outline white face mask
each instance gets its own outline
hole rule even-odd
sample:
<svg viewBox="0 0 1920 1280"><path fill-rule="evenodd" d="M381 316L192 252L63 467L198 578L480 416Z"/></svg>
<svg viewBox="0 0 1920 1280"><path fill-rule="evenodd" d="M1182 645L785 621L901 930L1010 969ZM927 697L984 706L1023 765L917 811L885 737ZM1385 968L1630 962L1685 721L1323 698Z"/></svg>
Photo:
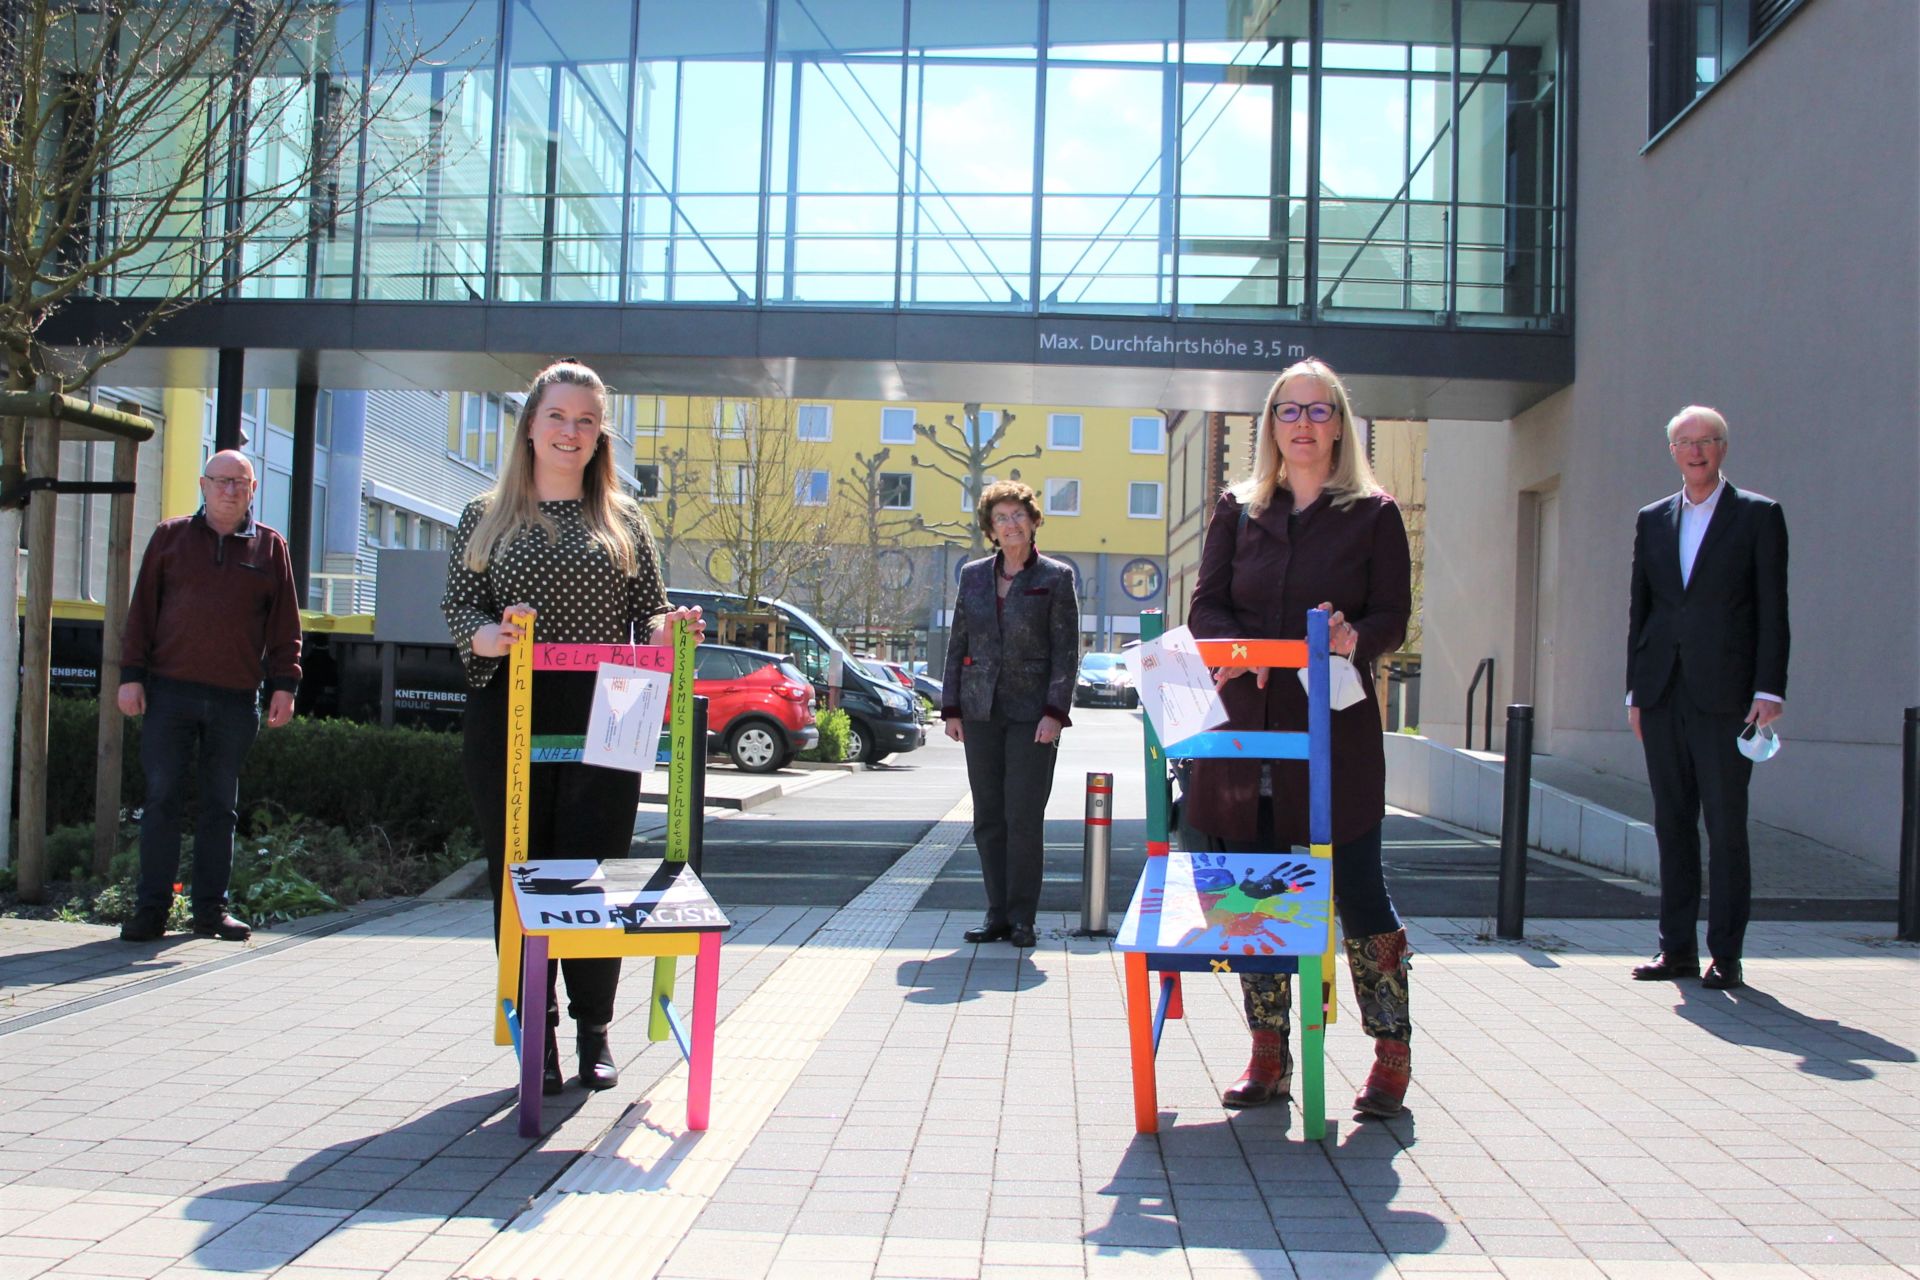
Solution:
<svg viewBox="0 0 1920 1280"><path fill-rule="evenodd" d="M1760 728L1748 723L1737 738L1736 745L1739 751L1750 760L1756 763L1764 762L1777 754L1781 747L1781 740L1771 726Z"/></svg>
<svg viewBox="0 0 1920 1280"><path fill-rule="evenodd" d="M1329 656L1329 705L1332 710L1343 710L1365 699L1365 691L1355 667L1347 657L1335 654ZM1307 668L1297 668L1297 674L1303 688L1310 693Z"/></svg>

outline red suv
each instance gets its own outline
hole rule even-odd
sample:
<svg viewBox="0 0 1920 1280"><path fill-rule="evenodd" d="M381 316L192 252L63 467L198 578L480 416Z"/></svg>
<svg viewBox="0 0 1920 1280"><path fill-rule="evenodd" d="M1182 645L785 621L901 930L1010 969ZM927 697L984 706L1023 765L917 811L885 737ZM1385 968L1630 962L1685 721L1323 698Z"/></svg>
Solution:
<svg viewBox="0 0 1920 1280"><path fill-rule="evenodd" d="M819 733L814 720L814 688L805 675L787 659L774 653L703 642L696 650L694 694L708 698L709 753L726 753L737 767L748 772L770 772L786 766L797 752L816 745Z"/></svg>

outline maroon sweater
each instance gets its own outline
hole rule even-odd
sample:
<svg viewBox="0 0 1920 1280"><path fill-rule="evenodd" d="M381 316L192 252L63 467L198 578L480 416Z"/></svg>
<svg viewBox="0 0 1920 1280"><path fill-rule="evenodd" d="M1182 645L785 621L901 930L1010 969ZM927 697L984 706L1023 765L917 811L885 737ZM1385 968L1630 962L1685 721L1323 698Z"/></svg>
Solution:
<svg viewBox="0 0 1920 1280"><path fill-rule="evenodd" d="M264 680L271 690L295 691L301 676L301 624L289 550L283 535L249 518L234 534L218 535L202 512L160 522L146 548L127 617L122 656L122 682L143 683L151 676L237 690L256 691Z"/></svg>

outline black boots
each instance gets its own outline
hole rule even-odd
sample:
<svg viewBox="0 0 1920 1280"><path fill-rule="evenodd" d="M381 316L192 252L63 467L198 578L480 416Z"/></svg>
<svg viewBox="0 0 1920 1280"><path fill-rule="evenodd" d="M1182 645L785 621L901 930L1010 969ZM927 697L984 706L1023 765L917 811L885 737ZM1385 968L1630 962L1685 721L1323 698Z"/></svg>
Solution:
<svg viewBox="0 0 1920 1280"><path fill-rule="evenodd" d="M557 1026L549 1025L545 1045L542 1080L542 1093L546 1096L556 1096L564 1090L564 1082L557 1042Z"/></svg>
<svg viewBox="0 0 1920 1280"><path fill-rule="evenodd" d="M119 936L122 941L141 943L159 940L164 936L169 913L166 907L141 907L124 923Z"/></svg>
<svg viewBox="0 0 1920 1280"><path fill-rule="evenodd" d="M579 1061L579 1079L582 1086L590 1090L604 1090L614 1088L619 1082L619 1073L612 1056L607 1036L608 1026L591 1027L581 1024L577 1032L577 1045Z"/></svg>

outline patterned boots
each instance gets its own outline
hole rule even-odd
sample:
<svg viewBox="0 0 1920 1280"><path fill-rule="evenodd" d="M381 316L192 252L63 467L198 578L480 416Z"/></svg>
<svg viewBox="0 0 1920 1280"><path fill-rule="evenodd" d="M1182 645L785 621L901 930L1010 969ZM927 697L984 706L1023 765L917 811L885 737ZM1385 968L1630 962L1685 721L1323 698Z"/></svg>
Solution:
<svg viewBox="0 0 1920 1280"><path fill-rule="evenodd" d="M1260 1106L1276 1100L1283 1102L1291 1098L1293 1067L1289 1038L1290 1018L1291 976L1284 975L1248 975L1243 977L1243 998L1252 1032L1252 1056L1245 1073L1221 1095L1223 1106L1236 1109Z"/></svg>
<svg viewBox="0 0 1920 1280"><path fill-rule="evenodd" d="M1404 928L1390 933L1345 940L1356 998L1365 1030L1375 1043L1375 1061L1367 1080L1353 1102L1354 1111L1377 1116L1399 1115L1410 1080L1410 1023L1408 969L1409 946Z"/></svg>

